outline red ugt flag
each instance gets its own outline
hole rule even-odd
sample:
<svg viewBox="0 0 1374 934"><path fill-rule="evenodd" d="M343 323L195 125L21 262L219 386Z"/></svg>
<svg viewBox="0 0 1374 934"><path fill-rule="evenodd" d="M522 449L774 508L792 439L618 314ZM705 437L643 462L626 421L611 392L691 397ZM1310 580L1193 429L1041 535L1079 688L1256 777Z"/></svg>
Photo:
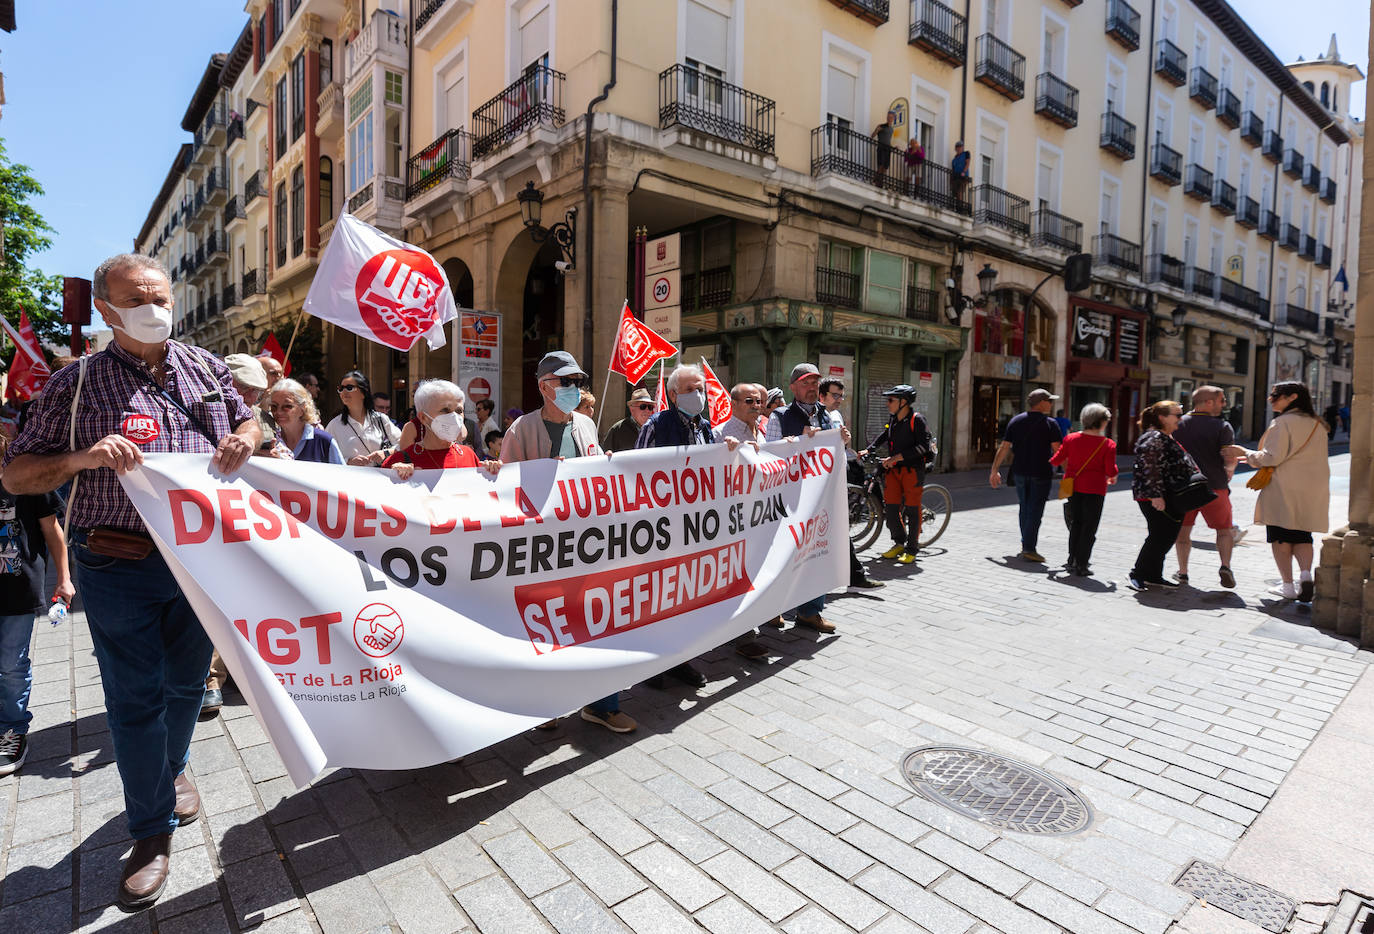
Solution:
<svg viewBox="0 0 1374 934"><path fill-rule="evenodd" d="M51 371L46 361L27 316L26 310L22 310L18 331L1 315L0 324L16 346L16 351L8 373L7 399L20 403L29 400L41 390L51 375Z"/></svg>
<svg viewBox="0 0 1374 934"><path fill-rule="evenodd" d="M656 396L656 412L666 411L669 407L665 389L666 385L666 377L663 364L660 361L660 370Z"/></svg>
<svg viewBox="0 0 1374 934"><path fill-rule="evenodd" d="M616 338L616 344L609 369L625 376L631 384L638 383L659 360L674 356L678 352L674 346L636 318L626 301L623 308Z"/></svg>
<svg viewBox="0 0 1374 934"><path fill-rule="evenodd" d="M276 334L269 333L263 344L263 351L282 364L284 376L290 376L292 369L290 362L286 360L284 351L275 335Z"/></svg>
<svg viewBox="0 0 1374 934"><path fill-rule="evenodd" d="M729 394L703 356L701 363L705 377L710 420L713 428L723 425L732 418L732 409Z"/></svg>

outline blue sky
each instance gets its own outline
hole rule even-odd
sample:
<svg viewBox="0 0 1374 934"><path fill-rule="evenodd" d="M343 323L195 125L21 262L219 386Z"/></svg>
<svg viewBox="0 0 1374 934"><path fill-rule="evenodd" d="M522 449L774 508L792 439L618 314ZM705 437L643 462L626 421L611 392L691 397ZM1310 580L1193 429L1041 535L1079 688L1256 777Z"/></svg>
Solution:
<svg viewBox="0 0 1374 934"><path fill-rule="evenodd" d="M30 165L47 192L37 206L57 232L53 248L36 260L45 273L88 276L102 258L130 247L179 145L190 138L179 124L210 55L228 50L248 17L233 0L77 0L64 2L19 2L17 32L0 36L0 66L4 70L6 99L0 129L12 159ZM1284 62L1323 55L1335 29L1343 57L1366 70L1370 5L1359 0L1321 0L1321 16L1294 17L1292 0L1230 0ZM1364 107L1364 94L1360 84L1352 102L1359 113Z"/></svg>

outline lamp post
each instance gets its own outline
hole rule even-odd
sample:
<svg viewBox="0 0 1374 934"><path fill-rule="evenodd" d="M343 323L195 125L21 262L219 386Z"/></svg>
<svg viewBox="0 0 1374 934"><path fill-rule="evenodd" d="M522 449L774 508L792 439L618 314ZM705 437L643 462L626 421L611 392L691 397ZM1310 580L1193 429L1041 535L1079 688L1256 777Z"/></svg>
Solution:
<svg viewBox="0 0 1374 934"><path fill-rule="evenodd" d="M559 248L564 260L556 265L562 273L575 270L576 254L576 219L578 211L576 206L570 207L565 213L565 219L545 229L542 224L542 204L544 197L543 192L536 188L533 181L527 181L526 185L516 195L521 211L523 223L535 243L543 243L551 237Z"/></svg>

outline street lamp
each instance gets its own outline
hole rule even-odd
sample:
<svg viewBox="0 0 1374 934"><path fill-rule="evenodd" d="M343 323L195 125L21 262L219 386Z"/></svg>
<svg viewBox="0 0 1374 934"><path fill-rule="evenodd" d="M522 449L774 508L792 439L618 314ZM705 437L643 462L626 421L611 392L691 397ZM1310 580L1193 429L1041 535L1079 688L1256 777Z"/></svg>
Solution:
<svg viewBox="0 0 1374 934"><path fill-rule="evenodd" d="M575 268L576 240L576 218L578 210L575 205L566 211L564 220L555 223L549 228L542 227L542 204L544 197L543 192L536 188L533 181L527 181L525 187L518 192L516 198L520 205L523 225L529 232L534 243L543 243L551 237L559 248L564 258L564 263L559 265L560 271L566 272Z"/></svg>
<svg viewBox="0 0 1374 934"><path fill-rule="evenodd" d="M986 298L991 295L997 276L997 271L993 269L989 263L985 263L983 269L978 272L977 277L979 284L981 297Z"/></svg>
<svg viewBox="0 0 1374 934"><path fill-rule="evenodd" d="M978 272L976 277L979 283L979 295L977 299L964 295L961 290L963 265L956 265L951 268L952 276L946 280L946 288L949 294L949 303L946 307L946 316L951 324L958 324L963 311L973 307L981 302L985 302L991 295L998 272L985 262L983 269Z"/></svg>
<svg viewBox="0 0 1374 934"><path fill-rule="evenodd" d="M1152 316L1149 324L1151 341L1159 336L1170 337L1175 337L1182 331L1186 317L1187 311L1183 306L1177 305L1169 315L1173 326L1171 330L1157 323L1156 319Z"/></svg>

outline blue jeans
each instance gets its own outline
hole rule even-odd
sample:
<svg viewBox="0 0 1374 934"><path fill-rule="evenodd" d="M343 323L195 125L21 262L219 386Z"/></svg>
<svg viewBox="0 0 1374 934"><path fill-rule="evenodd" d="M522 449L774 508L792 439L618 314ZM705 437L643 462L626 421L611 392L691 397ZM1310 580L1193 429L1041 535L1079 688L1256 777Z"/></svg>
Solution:
<svg viewBox="0 0 1374 934"><path fill-rule="evenodd" d="M35 613L31 612L21 614L0 616L0 736L12 729L18 736L27 734L32 717L28 707L32 683L32 668L29 651Z"/></svg>
<svg viewBox="0 0 1374 934"><path fill-rule="evenodd" d="M1014 477L1019 504L1019 520L1021 541L1023 551L1036 551L1039 531L1045 506L1050 494L1052 479L1025 477L1019 474Z"/></svg>
<svg viewBox="0 0 1374 934"><path fill-rule="evenodd" d="M794 612L797 617L806 616L811 617L818 616L822 613L826 599L826 594L822 595L807 601L795 608Z"/></svg>
<svg viewBox="0 0 1374 934"><path fill-rule="evenodd" d="M77 579L99 665L117 767L122 779L129 833L136 840L171 832L176 828L174 779L183 771L189 759L189 745L200 708L212 654L212 644L159 552L137 561L98 555L84 546L84 535L73 534Z"/></svg>
<svg viewBox="0 0 1374 934"><path fill-rule="evenodd" d="M619 690L611 695L591 703L586 706L595 713L605 716L620 711L619 698Z"/></svg>

